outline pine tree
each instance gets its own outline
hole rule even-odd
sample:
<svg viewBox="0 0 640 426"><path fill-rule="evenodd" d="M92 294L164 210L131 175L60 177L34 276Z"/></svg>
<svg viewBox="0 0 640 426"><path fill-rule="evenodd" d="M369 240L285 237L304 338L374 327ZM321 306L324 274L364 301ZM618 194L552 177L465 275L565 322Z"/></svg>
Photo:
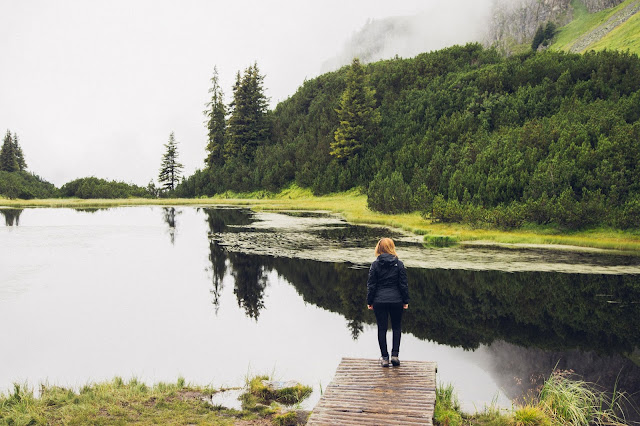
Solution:
<svg viewBox="0 0 640 426"><path fill-rule="evenodd" d="M233 100L230 105L231 111L227 131L228 138L225 147L225 159L238 158L244 163L249 163L253 160L257 147L267 142L270 135L270 126L267 114L268 100L264 93L263 81L265 76L261 76L256 62L253 66L246 68L242 77L238 71L233 89Z"/></svg>
<svg viewBox="0 0 640 426"><path fill-rule="evenodd" d="M174 190L180 178L180 173L183 168L182 164L178 162L178 156L177 143L175 140L174 132L171 132L170 134L168 143L164 145L166 150L164 155L163 155L161 167L159 175L159 180L164 190Z"/></svg>
<svg viewBox="0 0 640 426"><path fill-rule="evenodd" d="M20 146L19 147L18 137L16 133L14 133L13 138L14 151L16 156L16 160L20 171L24 171L27 167L23 152Z"/></svg>
<svg viewBox="0 0 640 426"><path fill-rule="evenodd" d="M7 130L0 153L0 170L4 171L11 172L19 171L20 169L16 155L15 148L11 134L9 130Z"/></svg>
<svg viewBox="0 0 640 426"><path fill-rule="evenodd" d="M338 127L334 134L334 141L330 145L331 149L330 154L340 160L345 161L355 155L363 149L364 145L370 142L381 119L379 112L376 108L375 90L369 87L366 74L358 59L355 57L347 73L347 86L342 94L339 107L336 111L338 115L339 123Z"/></svg>
<svg viewBox="0 0 640 426"><path fill-rule="evenodd" d="M219 79L217 67L214 67L214 76L211 78L212 86L209 90L211 94L211 100L207 105L208 109L203 112L208 119L207 123L208 133L208 143L206 149L208 153L205 163L208 167L219 166L224 163L224 158L223 153L226 136L226 107L223 100L223 92L219 84Z"/></svg>

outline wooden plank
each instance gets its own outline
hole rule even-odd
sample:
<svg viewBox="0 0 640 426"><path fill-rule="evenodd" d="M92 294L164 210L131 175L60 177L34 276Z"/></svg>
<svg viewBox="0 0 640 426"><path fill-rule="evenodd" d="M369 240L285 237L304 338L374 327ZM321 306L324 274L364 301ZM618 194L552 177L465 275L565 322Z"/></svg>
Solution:
<svg viewBox="0 0 640 426"><path fill-rule="evenodd" d="M308 421L310 425L433 425L433 413L435 406L435 395L437 366L435 362L405 361L398 367L382 368L377 359L343 358L337 369L334 377L314 409Z"/></svg>

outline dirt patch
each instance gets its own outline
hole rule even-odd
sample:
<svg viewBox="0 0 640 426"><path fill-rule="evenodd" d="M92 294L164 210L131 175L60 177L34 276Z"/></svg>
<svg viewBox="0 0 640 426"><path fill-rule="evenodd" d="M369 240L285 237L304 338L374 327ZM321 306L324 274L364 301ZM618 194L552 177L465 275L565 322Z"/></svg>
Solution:
<svg viewBox="0 0 640 426"><path fill-rule="evenodd" d="M184 401L193 400L201 400L206 397L208 397L209 396L201 392L193 391L178 391L177 396L180 400Z"/></svg>

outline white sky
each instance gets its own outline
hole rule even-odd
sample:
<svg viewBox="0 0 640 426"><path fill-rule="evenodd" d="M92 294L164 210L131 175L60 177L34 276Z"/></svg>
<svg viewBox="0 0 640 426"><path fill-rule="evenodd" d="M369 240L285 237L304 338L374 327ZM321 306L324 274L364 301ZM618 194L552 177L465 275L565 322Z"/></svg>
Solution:
<svg viewBox="0 0 640 426"><path fill-rule="evenodd" d="M273 105L293 94L303 81L318 75L323 63L341 50L351 35L362 28L367 20L400 15L414 15L444 3L463 13L476 0L291 0L269 1L142 0L62 1L0 0L0 124L0 135L8 129L18 134L29 170L58 185L79 177L94 176L145 185L152 179L156 180L162 154L170 132L174 130L187 176L202 166L205 155L206 133L203 114L214 64L218 67L227 103L235 73L256 61L265 78L266 93Z"/></svg>

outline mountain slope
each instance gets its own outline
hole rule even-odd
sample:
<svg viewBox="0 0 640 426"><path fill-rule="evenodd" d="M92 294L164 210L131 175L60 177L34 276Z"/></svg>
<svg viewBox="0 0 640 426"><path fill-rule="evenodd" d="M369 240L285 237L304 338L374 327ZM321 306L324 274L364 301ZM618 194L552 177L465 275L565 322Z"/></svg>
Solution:
<svg viewBox="0 0 640 426"><path fill-rule="evenodd" d="M550 47L551 50L576 52L583 52L589 50L629 50L633 53L640 54L640 14L640 0L627 0L617 6L594 13L590 13L584 3L579 0L573 0L571 4L573 11L573 20L559 29L558 34L554 42Z"/></svg>

